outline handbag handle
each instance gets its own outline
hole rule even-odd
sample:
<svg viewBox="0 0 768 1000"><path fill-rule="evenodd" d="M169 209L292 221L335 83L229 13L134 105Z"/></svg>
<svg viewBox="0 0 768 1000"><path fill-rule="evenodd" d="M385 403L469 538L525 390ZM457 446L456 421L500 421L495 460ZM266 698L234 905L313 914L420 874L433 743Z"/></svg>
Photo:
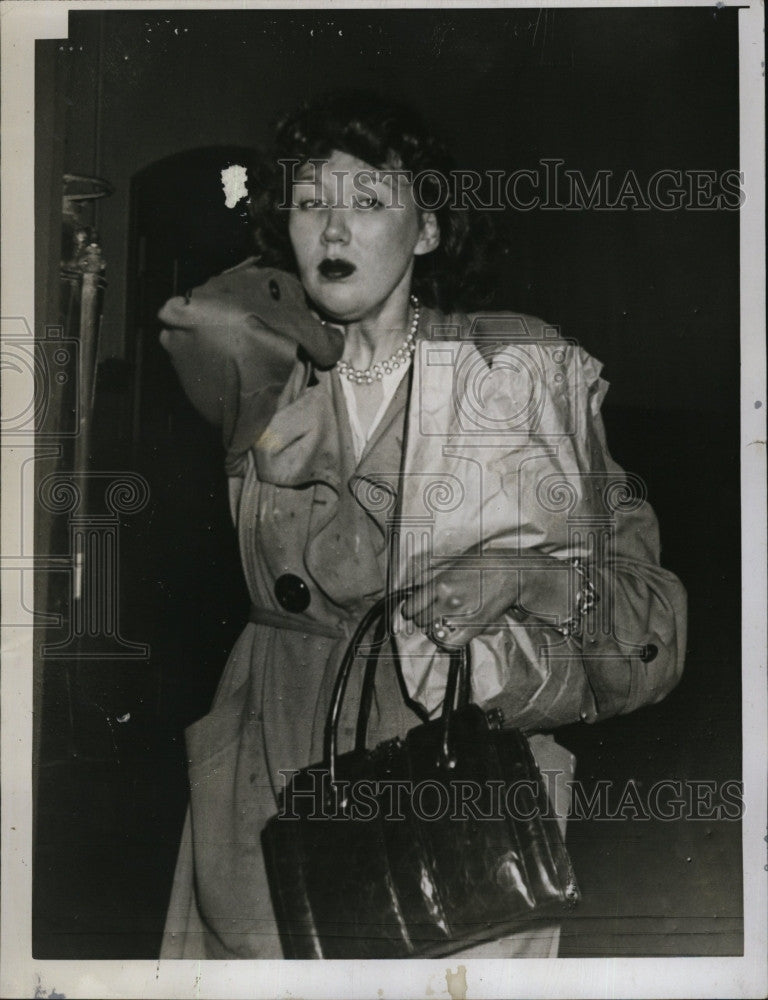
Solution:
<svg viewBox="0 0 768 1000"><path fill-rule="evenodd" d="M331 786L335 784L338 747L338 727L345 693L351 670L365 636L373 624L377 625L371 650L368 654L356 730L356 750L364 751L379 651L385 639L386 611L409 595L410 590L403 589L380 599L364 614L346 649L337 675L326 725L325 756L328 763ZM456 762L451 747L451 721L455 707L457 688L459 693L459 708L469 704L470 690L470 660L468 647L449 649L450 663L441 718L442 730L440 756L437 763L448 768L454 767Z"/></svg>

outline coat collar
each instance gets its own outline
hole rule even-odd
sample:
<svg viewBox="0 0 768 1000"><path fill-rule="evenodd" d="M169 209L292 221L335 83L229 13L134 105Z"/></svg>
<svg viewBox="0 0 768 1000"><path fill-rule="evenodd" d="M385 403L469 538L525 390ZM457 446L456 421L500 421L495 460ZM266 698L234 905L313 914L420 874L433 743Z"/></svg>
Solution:
<svg viewBox="0 0 768 1000"><path fill-rule="evenodd" d="M408 405L409 377L400 383L383 417L366 446L359 463L355 463L346 405L335 370L316 372L316 384L308 386L306 365L298 360L277 404L277 409L267 428L255 445L256 465L260 479L278 486L299 487L322 482L338 493L352 478L391 483L399 471L403 436L392 433L395 422L401 420ZM434 309L422 308L418 334L419 339L432 338L448 339L452 331L456 337L461 318L445 315Z"/></svg>

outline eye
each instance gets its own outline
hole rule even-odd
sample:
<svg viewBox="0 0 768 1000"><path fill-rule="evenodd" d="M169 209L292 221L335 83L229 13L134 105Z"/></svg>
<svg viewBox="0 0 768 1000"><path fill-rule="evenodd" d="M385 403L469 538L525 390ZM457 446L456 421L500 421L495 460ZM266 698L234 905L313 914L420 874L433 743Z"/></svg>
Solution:
<svg viewBox="0 0 768 1000"><path fill-rule="evenodd" d="M363 195L359 195L355 197L354 205L355 207L362 210L369 210L377 208L381 206L381 203L376 196Z"/></svg>
<svg viewBox="0 0 768 1000"><path fill-rule="evenodd" d="M321 208L325 207L325 203L322 199L309 197L298 199L298 207L303 210L308 210Z"/></svg>

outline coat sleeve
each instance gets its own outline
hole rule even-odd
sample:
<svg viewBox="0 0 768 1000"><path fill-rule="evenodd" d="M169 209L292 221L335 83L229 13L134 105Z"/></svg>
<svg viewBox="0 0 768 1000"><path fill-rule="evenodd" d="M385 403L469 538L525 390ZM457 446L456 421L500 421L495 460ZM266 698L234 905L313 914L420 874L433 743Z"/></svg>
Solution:
<svg viewBox="0 0 768 1000"><path fill-rule="evenodd" d="M206 420L221 428L229 464L252 445L266 427L274 413L279 396L296 363L299 346L320 368L334 364L344 346L339 332L318 322L307 309L301 285L292 275L273 269L258 267L251 258L182 296L173 297L162 307L158 318L163 328L160 339L169 354L189 400Z"/></svg>
<svg viewBox="0 0 768 1000"><path fill-rule="evenodd" d="M614 554L604 567L595 567L595 586L609 606L603 616L605 627L586 632L578 644L590 690L582 710L588 720L626 713L663 699L679 681L684 663L687 635L687 597L685 589L675 575L661 567L658 523L649 503L644 500L637 505L631 504L627 510L617 509ZM599 462L615 483L626 474L612 458L607 448L601 415L596 410L591 425L599 448Z"/></svg>
<svg viewBox="0 0 768 1000"><path fill-rule="evenodd" d="M580 720L590 723L661 701L678 684L683 668L686 645L687 598L685 589L675 575L661 567L658 522L637 478L628 476L609 454L600 407L608 383L595 377L588 404L583 447L591 476L606 483L612 533L606 557L585 568L599 601L582 620L581 636L565 637L551 625L537 624L535 615L522 620L513 610L508 617L508 628L482 638L489 648L508 665L506 669L478 678L480 699L489 707L500 707L507 721L529 731L551 729ZM574 614L564 597L558 618L561 623ZM482 699L483 680L488 684L488 698ZM575 576L576 587L584 580Z"/></svg>
<svg viewBox="0 0 768 1000"><path fill-rule="evenodd" d="M581 720L592 722L662 700L681 678L686 642L686 593L674 575L661 567L657 520L638 477L629 475L610 457L600 408L608 385L600 376L601 365L577 345L547 338L540 321L526 317L531 339L498 349L491 342L491 365L483 377L485 412L500 421L504 414L531 413L500 437L497 450L491 437L481 450L468 443L468 455L487 471L481 497L474 506L456 506L456 512L435 516L435 546L449 539L456 553L464 551L465 524L480 525L482 553L509 560L513 606L502 621L484 628L471 642L473 699L487 708L500 708L507 723L529 732L546 731ZM438 710L444 695L448 659L426 636L397 623L403 677L411 696L431 714ZM419 435L418 467L446 470L460 477L462 465L448 466L444 454L459 454L465 446L458 436L438 455L432 442L447 440L443 426L435 424L444 435ZM559 629L575 616L577 595L589 582L600 600L582 619L581 634L564 635ZM526 370L536 373L537 398L526 380ZM523 407L528 397L541 399L539 409ZM466 495L481 495L467 484ZM577 557L581 573L572 567Z"/></svg>

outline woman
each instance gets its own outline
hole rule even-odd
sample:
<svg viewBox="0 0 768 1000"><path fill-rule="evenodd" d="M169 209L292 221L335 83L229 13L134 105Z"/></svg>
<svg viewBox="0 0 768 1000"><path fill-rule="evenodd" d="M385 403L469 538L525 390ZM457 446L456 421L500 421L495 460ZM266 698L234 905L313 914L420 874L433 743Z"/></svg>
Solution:
<svg viewBox="0 0 768 1000"><path fill-rule="evenodd" d="M507 723L525 728L539 766L560 775L550 792L564 820L574 760L550 735L560 725L625 712L662 698L680 678L685 640L685 593L676 578L659 568L655 518L643 498L611 510L611 559L591 563L555 505L539 485L560 474L582 483L577 503L601 504L606 475L626 488L627 480L607 452L598 408L605 390L598 363L530 317L471 316L461 309L480 289L484 245L466 212L440 200L428 177L449 177L451 162L412 112L366 94L333 94L283 120L277 131L279 170L259 180L251 199L259 255L163 307L163 339L192 402L223 430L232 509L253 606L251 616L228 661L210 713L187 730L191 798L167 922L162 957L273 958L282 956L261 857L260 830L276 809L284 774L322 759L325 713L341 655L361 614L396 581L417 584L401 611L400 645L408 705L394 671L379 670L368 744L403 734L440 706L447 644L473 643L473 696L477 702L502 709ZM419 558L393 568L388 517L395 504L412 509L427 462L445 462L440 435L418 432L430 419L455 438L455 367L431 368L422 348L429 339L454 342L484 361L479 383L483 412L493 415L500 399L525 417L512 428L517 436L480 469L501 487L483 493L461 486L469 504L450 524L435 514L435 554L491 552L530 556L523 572L500 560L481 572L447 561L418 574ZM470 955L556 955L557 929L548 928L471 950ZM536 383L521 390L533 409L514 400L521 385L515 350ZM594 600L602 595L610 628L594 627Z"/></svg>

